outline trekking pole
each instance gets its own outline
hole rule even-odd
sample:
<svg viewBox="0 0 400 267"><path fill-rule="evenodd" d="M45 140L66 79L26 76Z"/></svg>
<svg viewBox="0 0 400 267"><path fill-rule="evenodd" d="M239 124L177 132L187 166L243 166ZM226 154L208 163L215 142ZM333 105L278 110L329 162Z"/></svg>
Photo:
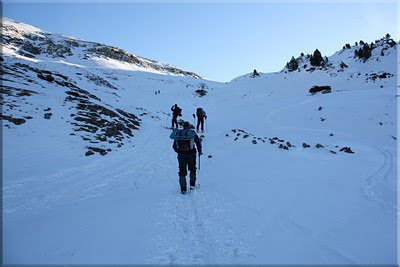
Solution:
<svg viewBox="0 0 400 267"><path fill-rule="evenodd" d="M200 169L201 165L200 158L200 154L201 156L200 152L198 158L199 156L199 171Z"/></svg>
<svg viewBox="0 0 400 267"><path fill-rule="evenodd" d="M196 127L195 122L195 114L193 114L193 122L194 120L193 126Z"/></svg>
<svg viewBox="0 0 400 267"><path fill-rule="evenodd" d="M207 118L205 119L206 121L206 132L208 132L208 127Z"/></svg>

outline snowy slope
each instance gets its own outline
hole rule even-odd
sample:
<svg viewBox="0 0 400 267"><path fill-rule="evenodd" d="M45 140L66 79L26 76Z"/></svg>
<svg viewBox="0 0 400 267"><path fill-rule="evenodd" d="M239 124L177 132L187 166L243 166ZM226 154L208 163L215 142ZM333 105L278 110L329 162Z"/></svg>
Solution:
<svg viewBox="0 0 400 267"><path fill-rule="evenodd" d="M121 49L94 42L90 42L57 34L47 32L26 24L14 21L5 17L2 21L3 39L3 53L34 62L47 61L51 61L55 63L79 66L84 66L88 68L103 68L133 70L172 75L187 76L202 78L194 73L182 70L164 63L159 62L136 56Z"/></svg>
<svg viewBox="0 0 400 267"><path fill-rule="evenodd" d="M227 264L242 263L265 264L291 263L314 264L392 264L396 263L397 165L397 80L396 46L387 48L382 57L378 45L371 59L364 62L354 58L351 51L340 51L329 57L332 68L261 74L253 78L249 73L224 84L203 80L197 76L134 63L94 53L89 55L80 44L95 44L77 39L79 47L70 48L73 55L62 56L47 53L29 56L20 53L26 33L52 40L73 40L44 32L31 26L7 20L2 26L13 30L3 30L6 36L14 39L4 44L2 86L3 102L3 174L3 254L5 263L114 264L148 263L159 264ZM201 187L188 195L179 194L177 161L169 140L170 107L176 103L183 108L183 119L193 123L192 114L199 105L208 113L207 131L203 140L204 151L197 177ZM331 93L309 95L308 90L315 85L330 85ZM199 88L208 91L202 98L196 92ZM98 148L93 155L85 155L91 148ZM339 151L348 146L354 153ZM349 67L343 69L338 65L342 61Z"/></svg>

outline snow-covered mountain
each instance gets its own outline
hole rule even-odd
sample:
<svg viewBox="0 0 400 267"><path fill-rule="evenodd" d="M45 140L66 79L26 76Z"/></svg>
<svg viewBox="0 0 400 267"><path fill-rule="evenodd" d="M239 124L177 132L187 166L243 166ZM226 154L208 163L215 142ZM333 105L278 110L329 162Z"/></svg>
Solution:
<svg viewBox="0 0 400 267"><path fill-rule="evenodd" d="M75 263L86 264L93 263L124 264L139 263L168 264L238 264L242 263L263 264L392 264L396 263L397 167L397 45L388 35L369 46L371 54L355 55L364 45L346 46L333 55L320 60L312 54L293 58L297 62L276 73L245 74L227 83L208 81L195 74L155 61L139 57L114 47L46 32L29 25L3 18L2 29L2 60L3 184L3 261L12 264ZM183 108L183 119L194 124L192 115L197 107L203 107L208 115L203 141L204 152L197 174L201 188L185 196L179 194L177 161L169 135L171 106L176 103Z"/></svg>
<svg viewBox="0 0 400 267"><path fill-rule="evenodd" d="M64 133L73 136L81 136L88 148L87 154L99 153L104 155L114 147L120 147L124 144L123 140L131 138L134 131L139 129L141 119L136 114L146 113L140 106L128 113L119 103L119 92L126 90L133 91L135 78L169 82L177 77L181 78L181 86L202 86L203 82L200 76L191 72L184 71L166 64L142 58L126 52L120 49L97 43L85 41L46 32L29 25L13 21L9 19L4 19L2 24L3 76L4 111L1 118L8 122L3 125L8 128L23 124L36 124L36 118L41 117L48 120L63 121L61 127L70 127ZM103 144L101 149L97 144ZM154 76L149 74L163 74ZM151 87L149 82L148 93ZM157 85L153 90L158 90ZM129 79L132 75L136 77Z"/></svg>
<svg viewBox="0 0 400 267"><path fill-rule="evenodd" d="M293 56L282 71L285 72L297 71L299 72L303 71L312 72L316 70L321 70L330 72L332 76L337 75L337 72L342 72L349 67L354 71L365 70L373 71L377 69L391 68L393 69L394 62L390 61L391 58L390 53L396 53L396 49L392 49L396 47L396 42L388 35L369 44L361 40L360 43L356 42L354 46L347 44L339 51L329 57L323 57L317 49L311 54L304 55L303 53L295 59ZM313 58L317 58L319 55L319 60L313 60Z"/></svg>
<svg viewBox="0 0 400 267"><path fill-rule="evenodd" d="M42 61L47 61L56 59L59 61L62 59L72 65L75 64L90 67L106 67L114 69L137 70L162 74L186 76L201 78L200 76L192 72L185 71L175 67L156 61L140 57L118 48L98 43L81 40L74 38L47 32L26 24L18 22L5 18L2 23L3 45L4 53L9 54L19 55L26 58L31 58L33 62Z"/></svg>

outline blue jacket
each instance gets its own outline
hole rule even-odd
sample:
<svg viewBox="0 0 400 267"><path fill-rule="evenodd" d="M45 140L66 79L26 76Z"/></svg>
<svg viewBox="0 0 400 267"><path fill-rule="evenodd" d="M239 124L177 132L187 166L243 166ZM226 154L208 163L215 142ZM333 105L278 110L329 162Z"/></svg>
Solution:
<svg viewBox="0 0 400 267"><path fill-rule="evenodd" d="M196 153L197 153L195 146L191 151L187 152L178 152L177 147L176 141L174 141L172 146L174 150L178 155L178 158L183 158L196 157ZM195 143L197 148L200 153L202 153L202 148L201 141L197 134L196 134L194 138L194 143Z"/></svg>

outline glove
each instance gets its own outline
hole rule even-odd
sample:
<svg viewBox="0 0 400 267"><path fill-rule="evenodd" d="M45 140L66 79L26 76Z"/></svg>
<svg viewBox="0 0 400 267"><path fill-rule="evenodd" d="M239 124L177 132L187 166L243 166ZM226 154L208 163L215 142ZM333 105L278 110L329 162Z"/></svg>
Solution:
<svg viewBox="0 0 400 267"><path fill-rule="evenodd" d="M205 116L205 119L207 119L207 116Z"/></svg>
<svg viewBox="0 0 400 267"><path fill-rule="evenodd" d="M193 114L193 118L195 118L195 114Z"/></svg>
<svg viewBox="0 0 400 267"><path fill-rule="evenodd" d="M198 153L199 156L203 154L200 150Z"/></svg>

